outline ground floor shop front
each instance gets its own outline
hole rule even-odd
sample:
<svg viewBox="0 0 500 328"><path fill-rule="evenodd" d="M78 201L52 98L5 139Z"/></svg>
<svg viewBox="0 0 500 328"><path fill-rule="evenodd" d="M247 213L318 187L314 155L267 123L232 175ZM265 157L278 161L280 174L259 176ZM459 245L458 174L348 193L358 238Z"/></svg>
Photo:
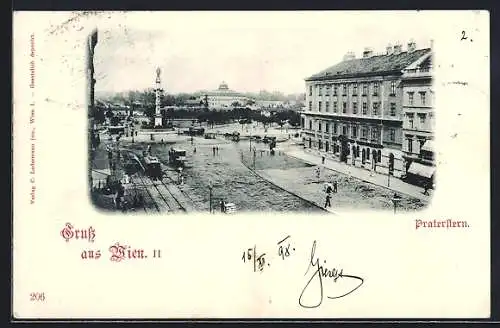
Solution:
<svg viewBox="0 0 500 328"><path fill-rule="evenodd" d="M344 138L342 136L336 137L335 136L329 137L322 136L320 137L314 137L303 133L304 148L309 149L326 158L333 159L352 165L385 174L390 174L396 177L404 176L406 164L401 150L385 147L379 144Z"/></svg>

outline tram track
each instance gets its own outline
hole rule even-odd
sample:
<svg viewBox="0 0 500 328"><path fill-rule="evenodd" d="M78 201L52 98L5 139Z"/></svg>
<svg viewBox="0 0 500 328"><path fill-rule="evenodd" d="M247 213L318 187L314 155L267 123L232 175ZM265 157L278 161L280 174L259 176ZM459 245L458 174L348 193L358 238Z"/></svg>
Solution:
<svg viewBox="0 0 500 328"><path fill-rule="evenodd" d="M143 177L139 174L137 174L136 177L138 177L140 180L142 185L146 191L146 192L150 198L152 200L153 204L158 212L161 212L160 207L155 199L151 193L150 188L148 188L148 187L144 181Z"/></svg>
<svg viewBox="0 0 500 328"><path fill-rule="evenodd" d="M196 204L196 201L187 193L181 189L179 188L180 193L192 203L192 204ZM173 184L177 183L176 182L173 178L165 174L164 177L165 177ZM162 182L165 186L165 184L162 179ZM177 201L177 198L176 199Z"/></svg>
<svg viewBox="0 0 500 328"><path fill-rule="evenodd" d="M147 189L143 186L138 186L138 184L132 179L130 180L134 187L133 189L135 193L134 195L136 198L139 194L138 190L142 190L146 189L146 193L147 191ZM146 206L146 202L144 201L142 201L142 206L145 212L147 213L149 212L149 208ZM154 201L151 196L151 195L148 194L148 195L153 203L154 203Z"/></svg>
<svg viewBox="0 0 500 328"><path fill-rule="evenodd" d="M163 189L168 193L175 202L177 205L175 210L180 210L184 212L187 211L178 199L170 190L170 189L166 183L161 179L160 180L161 186L163 186L162 190ZM160 193L161 195L160 189L156 184L155 186ZM166 203L167 201L164 197L165 201ZM172 206L171 207L172 209Z"/></svg>
<svg viewBox="0 0 500 328"><path fill-rule="evenodd" d="M159 183L151 177L146 174L140 174L143 172L138 172L135 176L140 180L139 184L134 181L134 187L139 185L143 186L158 212L188 212L186 205L189 209L191 206L179 200L178 197L189 199L192 203L193 201L191 197L180 189L172 191L173 186L163 181L163 177L166 177L171 184L175 184L175 180L167 175L164 175L159 179ZM136 160L140 162L136 154L130 150L126 150L128 156L133 156Z"/></svg>

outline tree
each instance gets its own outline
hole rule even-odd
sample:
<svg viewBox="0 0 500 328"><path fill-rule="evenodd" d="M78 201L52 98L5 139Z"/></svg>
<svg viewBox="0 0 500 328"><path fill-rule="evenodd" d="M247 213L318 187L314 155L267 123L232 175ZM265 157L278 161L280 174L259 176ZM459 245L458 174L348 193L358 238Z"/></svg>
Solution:
<svg viewBox="0 0 500 328"><path fill-rule="evenodd" d="M118 117L114 116L112 117L111 117L110 121L111 125L115 126L118 125L120 121Z"/></svg>
<svg viewBox="0 0 500 328"><path fill-rule="evenodd" d="M152 118L154 117L155 113L155 107L154 107L150 105L145 108L144 113L147 117Z"/></svg>

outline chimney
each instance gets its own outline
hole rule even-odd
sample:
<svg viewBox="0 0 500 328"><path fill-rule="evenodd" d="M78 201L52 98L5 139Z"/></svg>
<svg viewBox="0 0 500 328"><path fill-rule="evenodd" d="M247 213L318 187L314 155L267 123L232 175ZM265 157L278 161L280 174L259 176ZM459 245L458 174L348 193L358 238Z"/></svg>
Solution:
<svg viewBox="0 0 500 328"><path fill-rule="evenodd" d="M414 40L412 39L408 42L407 47L407 51L410 53L416 50L416 44Z"/></svg>
<svg viewBox="0 0 500 328"><path fill-rule="evenodd" d="M346 53L343 58L343 61L346 61L355 59L355 56L354 52L350 51Z"/></svg>
<svg viewBox="0 0 500 328"><path fill-rule="evenodd" d="M395 45L394 46L394 54L396 54L397 55L401 53L402 49L402 45L398 44L397 44Z"/></svg>
<svg viewBox="0 0 500 328"><path fill-rule="evenodd" d="M391 44L388 44L386 47L386 55L391 55L393 53L393 49Z"/></svg>
<svg viewBox="0 0 500 328"><path fill-rule="evenodd" d="M367 58L372 56L373 52L372 49L368 48L365 48L363 52L363 58Z"/></svg>

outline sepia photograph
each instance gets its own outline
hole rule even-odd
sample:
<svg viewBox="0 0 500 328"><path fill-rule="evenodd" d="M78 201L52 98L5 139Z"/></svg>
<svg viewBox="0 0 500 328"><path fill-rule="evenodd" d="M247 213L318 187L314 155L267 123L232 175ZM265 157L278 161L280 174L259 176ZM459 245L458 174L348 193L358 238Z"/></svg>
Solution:
<svg viewBox="0 0 500 328"><path fill-rule="evenodd" d="M290 31L256 24L240 29L190 26L189 31L168 26L152 30L128 27L109 29L97 27L88 37L89 183L91 200L95 207L103 211L155 213L233 213L262 211L336 214L358 210L417 211L428 207L434 193L436 173L434 139L433 37L416 29L413 34L375 32L373 36L354 38L332 25L330 29L296 28ZM307 44L322 44L326 40L336 46L322 49L303 48ZM354 18L345 28L354 32L364 24Z"/></svg>

